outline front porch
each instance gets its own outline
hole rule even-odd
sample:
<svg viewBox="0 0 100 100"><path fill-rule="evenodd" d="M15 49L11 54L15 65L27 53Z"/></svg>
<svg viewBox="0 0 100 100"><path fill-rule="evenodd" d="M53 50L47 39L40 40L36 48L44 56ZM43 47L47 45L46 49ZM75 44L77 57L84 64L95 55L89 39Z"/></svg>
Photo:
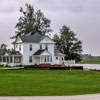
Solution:
<svg viewBox="0 0 100 100"><path fill-rule="evenodd" d="M52 56L50 55L37 55L39 56L35 56L36 61L36 65L45 66L50 66L52 62ZM38 60L37 61L37 59L38 59Z"/></svg>
<svg viewBox="0 0 100 100"><path fill-rule="evenodd" d="M0 64L6 66L17 66L21 65L22 60L22 56L18 55L12 55L10 56L0 56Z"/></svg>
<svg viewBox="0 0 100 100"><path fill-rule="evenodd" d="M32 55L34 56L36 60L36 64L42 66L50 66L52 63L52 57L51 53L46 50L39 50L34 54Z"/></svg>

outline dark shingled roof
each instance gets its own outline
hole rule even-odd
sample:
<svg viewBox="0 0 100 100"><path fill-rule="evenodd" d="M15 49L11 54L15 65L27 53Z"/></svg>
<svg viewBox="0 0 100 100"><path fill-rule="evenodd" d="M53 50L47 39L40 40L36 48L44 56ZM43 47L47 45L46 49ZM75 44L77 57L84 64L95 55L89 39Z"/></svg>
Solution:
<svg viewBox="0 0 100 100"><path fill-rule="evenodd" d="M20 36L20 37L23 43L24 42L39 42L41 39L42 37L43 36L38 33L32 33L34 32L30 33L29 35Z"/></svg>
<svg viewBox="0 0 100 100"><path fill-rule="evenodd" d="M54 49L54 55L57 56L63 56L65 55L61 53L58 49Z"/></svg>
<svg viewBox="0 0 100 100"><path fill-rule="evenodd" d="M46 35L42 35L38 33L32 32L28 33L30 34L20 36L20 38L22 41L23 42L34 42L38 43L39 42L45 37L47 37L51 39L50 37ZM16 44L16 40L17 41L16 39L12 44Z"/></svg>
<svg viewBox="0 0 100 100"><path fill-rule="evenodd" d="M45 50L41 49L43 50L39 50L35 53L32 55L38 55L42 54Z"/></svg>
<svg viewBox="0 0 100 100"><path fill-rule="evenodd" d="M10 52L5 52L4 54L0 54L2 56L6 54L7 53L9 55L23 55L18 51L14 51Z"/></svg>
<svg viewBox="0 0 100 100"><path fill-rule="evenodd" d="M10 55L23 55L18 51L13 51L11 52L7 53Z"/></svg>

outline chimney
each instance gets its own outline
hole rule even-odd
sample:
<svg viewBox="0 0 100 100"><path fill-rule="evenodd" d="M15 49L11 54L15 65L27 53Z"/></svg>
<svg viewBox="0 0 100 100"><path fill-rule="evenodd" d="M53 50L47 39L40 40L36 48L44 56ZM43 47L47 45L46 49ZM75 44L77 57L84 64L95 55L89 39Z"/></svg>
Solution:
<svg viewBox="0 0 100 100"><path fill-rule="evenodd" d="M33 34L35 31L34 27L32 30Z"/></svg>
<svg viewBox="0 0 100 100"><path fill-rule="evenodd" d="M35 33L35 29L33 27L31 35L34 35Z"/></svg>

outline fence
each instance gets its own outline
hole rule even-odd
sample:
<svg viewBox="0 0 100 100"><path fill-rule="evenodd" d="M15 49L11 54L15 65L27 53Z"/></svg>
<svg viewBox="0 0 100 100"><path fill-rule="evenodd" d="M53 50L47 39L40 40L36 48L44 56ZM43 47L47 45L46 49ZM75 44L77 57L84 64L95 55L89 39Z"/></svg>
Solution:
<svg viewBox="0 0 100 100"><path fill-rule="evenodd" d="M86 70L100 70L100 64L69 64L69 66L83 66L83 69ZM68 65L66 64L65 64L66 66Z"/></svg>

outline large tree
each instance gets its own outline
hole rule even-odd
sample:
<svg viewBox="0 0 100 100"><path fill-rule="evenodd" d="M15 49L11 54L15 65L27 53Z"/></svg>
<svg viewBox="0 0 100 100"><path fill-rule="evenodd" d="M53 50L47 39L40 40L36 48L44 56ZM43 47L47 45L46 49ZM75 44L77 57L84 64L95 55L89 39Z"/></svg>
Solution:
<svg viewBox="0 0 100 100"><path fill-rule="evenodd" d="M16 33L15 31L16 35L15 37L17 38L18 36L25 35L29 33L34 29L36 33L37 32L40 34L45 34L52 31L50 27L50 20L46 18L42 12L40 11L42 10L39 10L35 11L32 5L28 4L26 4L26 10L24 11L22 7L21 7L19 11L22 13L22 16L19 18L18 23L17 23L15 28L17 28Z"/></svg>
<svg viewBox="0 0 100 100"><path fill-rule="evenodd" d="M53 40L54 38L54 40L56 43L56 47L59 48L60 51L66 55L65 58L67 60L73 60L80 61L81 59L82 46L82 42L79 40L78 39L77 37L76 39L76 35L72 30L71 32L70 28L65 25L61 28L63 29L60 29L60 35L55 34Z"/></svg>
<svg viewBox="0 0 100 100"><path fill-rule="evenodd" d="M7 51L7 45L5 44L1 44L0 47L0 55L2 55L6 53Z"/></svg>

